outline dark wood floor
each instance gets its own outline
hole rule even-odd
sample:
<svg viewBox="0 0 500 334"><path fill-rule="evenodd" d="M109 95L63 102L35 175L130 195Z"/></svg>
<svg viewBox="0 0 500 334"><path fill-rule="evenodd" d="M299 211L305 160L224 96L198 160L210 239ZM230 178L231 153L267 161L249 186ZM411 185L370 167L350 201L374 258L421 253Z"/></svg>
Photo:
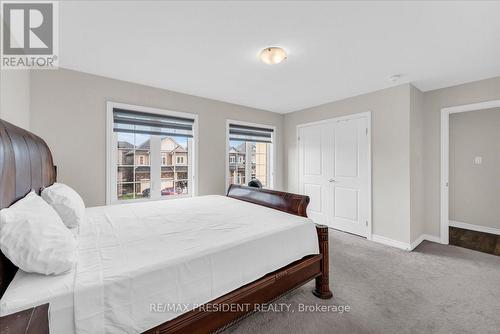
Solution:
<svg viewBox="0 0 500 334"><path fill-rule="evenodd" d="M475 231L454 227L449 226L449 243L452 245L458 246L482 252L500 256L500 236L498 235Z"/></svg>

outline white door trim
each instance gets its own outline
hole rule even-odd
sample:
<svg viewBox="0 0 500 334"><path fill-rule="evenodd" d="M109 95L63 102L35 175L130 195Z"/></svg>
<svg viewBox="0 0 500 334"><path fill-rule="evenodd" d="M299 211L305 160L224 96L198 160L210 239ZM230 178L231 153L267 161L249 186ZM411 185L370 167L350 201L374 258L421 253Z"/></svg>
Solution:
<svg viewBox="0 0 500 334"><path fill-rule="evenodd" d="M298 124L296 127L296 144L297 152L296 157L297 179L297 185L300 186L300 163L298 151L300 143L299 142L299 130L304 127L321 124L327 123L335 121L350 120L362 118L367 118L367 126L368 146L367 150L368 156L368 200L369 206L368 211L368 215L367 240L372 240L372 167L371 144L371 130L372 126L371 117L371 111L359 113L332 118L313 122Z"/></svg>
<svg viewBox="0 0 500 334"><path fill-rule="evenodd" d="M441 108L441 170L440 183L441 193L440 197L441 201L440 214L440 242L444 244L449 244L449 231L448 233L449 225L449 119L451 114L457 113L477 111L493 108L500 107L500 100L493 100L484 102Z"/></svg>

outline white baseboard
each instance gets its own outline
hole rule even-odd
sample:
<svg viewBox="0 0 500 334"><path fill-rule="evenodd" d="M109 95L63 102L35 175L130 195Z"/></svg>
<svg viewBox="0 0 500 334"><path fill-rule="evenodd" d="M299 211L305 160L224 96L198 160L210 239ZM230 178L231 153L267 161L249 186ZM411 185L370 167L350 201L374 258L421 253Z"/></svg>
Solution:
<svg viewBox="0 0 500 334"><path fill-rule="evenodd" d="M406 243L388 238L378 235L372 234L372 241L386 245L398 248L403 250L410 251L414 250L419 244L425 240L433 242L440 243L440 238L436 236L424 234L411 243Z"/></svg>
<svg viewBox="0 0 500 334"><path fill-rule="evenodd" d="M421 236L411 243L411 250L413 250L421 243L425 240L425 235L421 235Z"/></svg>
<svg viewBox="0 0 500 334"><path fill-rule="evenodd" d="M425 234L424 236L424 240L431 241L429 242L441 243L441 240L439 236L437 236Z"/></svg>
<svg viewBox="0 0 500 334"><path fill-rule="evenodd" d="M386 245L409 251L411 250L411 245L408 243L406 243L388 238L379 235L373 234L372 235L372 241Z"/></svg>
<svg viewBox="0 0 500 334"><path fill-rule="evenodd" d="M456 221L449 220L449 226L466 229L476 231L493 234L500 235L500 229L496 228L489 227L477 225Z"/></svg>
<svg viewBox="0 0 500 334"><path fill-rule="evenodd" d="M432 242L439 243L441 243L440 237L435 236L431 235L424 234L411 243L411 249L409 250L414 250L417 246L425 240Z"/></svg>

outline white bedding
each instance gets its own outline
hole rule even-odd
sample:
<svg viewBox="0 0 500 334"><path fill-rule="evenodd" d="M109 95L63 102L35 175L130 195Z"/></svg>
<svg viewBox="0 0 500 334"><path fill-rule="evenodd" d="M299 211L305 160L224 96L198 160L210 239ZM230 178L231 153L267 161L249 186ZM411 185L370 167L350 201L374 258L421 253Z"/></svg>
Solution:
<svg viewBox="0 0 500 334"><path fill-rule="evenodd" d="M68 334L75 333L74 318L74 286L75 270L61 275L45 275L34 273L27 273L19 269L0 300L0 316L14 313L47 303L50 303L49 308L50 334ZM69 229L78 240L78 228Z"/></svg>
<svg viewBox="0 0 500 334"><path fill-rule="evenodd" d="M70 334L75 332L74 321L74 303L73 299L74 283L74 275L75 271L65 274L55 276L50 274L49 276L33 273L27 273L19 269L13 280L4 294L0 302L0 316L14 313L47 303L50 303L49 308L50 334Z"/></svg>
<svg viewBox="0 0 500 334"><path fill-rule="evenodd" d="M207 302L246 284L307 255L319 253L315 225L308 219L221 196L207 196L193 198L92 208L86 210L86 222L80 226L79 255L73 289L74 333L136 333L144 331L184 313L177 310L171 310L167 312L151 312L151 304L172 304L179 303L191 307ZM71 333L68 328L60 331L52 325L58 321L51 301L51 334Z"/></svg>

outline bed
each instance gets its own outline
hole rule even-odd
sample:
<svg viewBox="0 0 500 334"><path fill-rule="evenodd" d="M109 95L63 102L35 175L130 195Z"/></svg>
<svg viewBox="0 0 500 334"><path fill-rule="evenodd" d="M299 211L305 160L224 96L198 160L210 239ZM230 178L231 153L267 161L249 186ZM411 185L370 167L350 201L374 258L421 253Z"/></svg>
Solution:
<svg viewBox="0 0 500 334"><path fill-rule="evenodd" d="M209 196L163 201L89 208L86 213L87 220L78 233L79 243L79 257L76 269L66 275L46 276L21 272L1 254L0 265L1 322L0 332L17 333L48 333L50 327L51 333L96 333L113 332L113 328L124 328L123 332L148 333L207 333L219 331L255 311L258 304L271 302L287 292L313 279L316 283L313 293L320 298L331 298L328 279L328 228L314 225L305 215L309 199L305 196L233 185L225 196ZM38 192L56 181L56 173L50 150L42 139L4 121L0 121L0 208L7 207L33 189Z"/></svg>

